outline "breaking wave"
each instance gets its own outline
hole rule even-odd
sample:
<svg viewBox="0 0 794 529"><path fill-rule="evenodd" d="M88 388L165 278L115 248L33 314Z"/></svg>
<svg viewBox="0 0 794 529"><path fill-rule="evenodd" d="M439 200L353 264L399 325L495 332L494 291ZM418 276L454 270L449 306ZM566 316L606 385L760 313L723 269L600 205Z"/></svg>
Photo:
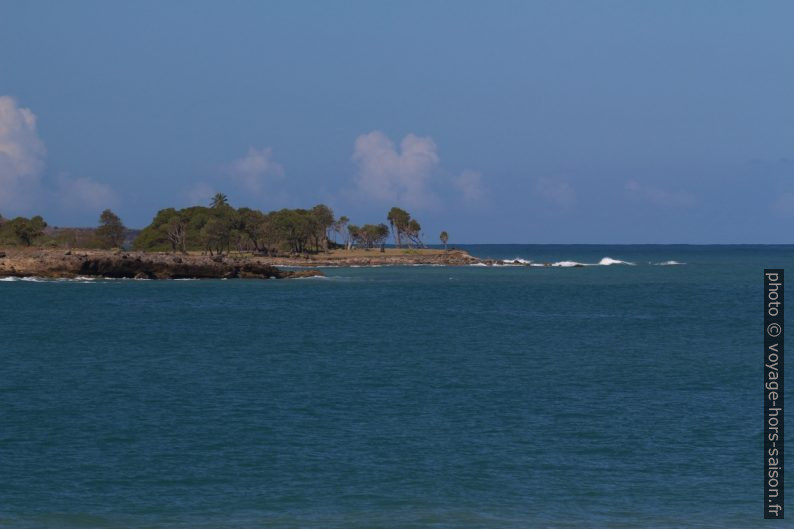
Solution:
<svg viewBox="0 0 794 529"><path fill-rule="evenodd" d="M0 277L0 281L5 282L15 282L19 281L41 283L61 283L65 282L74 283L90 283L101 278L79 276L74 278L48 278L32 276L19 277L13 276L9 276L5 277Z"/></svg>
<svg viewBox="0 0 794 529"><path fill-rule="evenodd" d="M604 266L608 266L618 264L622 264L632 266L636 264L631 262L613 259L609 257L604 257L599 261L598 265Z"/></svg>
<svg viewBox="0 0 794 529"><path fill-rule="evenodd" d="M597 263L585 263L567 260L548 263L541 263L519 258L501 261L501 265L519 265L540 267L544 266L561 267L573 267L596 266L627 265L634 266L634 263L627 261L620 260L609 257L604 257Z"/></svg>
<svg viewBox="0 0 794 529"><path fill-rule="evenodd" d="M561 261L557 262L551 263L551 266L556 267L574 267L591 266L591 265L583 263L572 261Z"/></svg>

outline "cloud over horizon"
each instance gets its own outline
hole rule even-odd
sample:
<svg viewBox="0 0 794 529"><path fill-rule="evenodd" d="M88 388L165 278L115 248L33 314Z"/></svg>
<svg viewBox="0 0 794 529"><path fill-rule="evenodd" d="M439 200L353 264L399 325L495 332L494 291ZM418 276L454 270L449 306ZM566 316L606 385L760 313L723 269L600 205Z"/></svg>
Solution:
<svg viewBox="0 0 794 529"><path fill-rule="evenodd" d="M434 203L436 198L429 186L432 173L438 166L440 161L435 143L431 137L420 137L410 133L401 140L399 148L381 131L376 130L357 137L354 143L354 151L352 158L358 168L355 182L357 190L362 196L382 202L391 202L409 207L425 208Z"/></svg>
<svg viewBox="0 0 794 529"><path fill-rule="evenodd" d="M246 155L219 166L215 175L206 181L194 182L183 195L191 205L208 205L211 198L217 191L227 193L231 196L237 191L243 194L246 200L254 199L252 205L259 205L266 198L277 197L282 200L286 200L286 195L283 188L274 185L284 180L286 175L284 167L273 159L273 147L266 147L260 148L250 147Z"/></svg>
<svg viewBox="0 0 794 529"><path fill-rule="evenodd" d="M468 169L463 171L460 175L456 177L453 181L454 186L459 190L465 200L472 202L480 200L483 196L484 192L481 173Z"/></svg>
<svg viewBox="0 0 794 529"><path fill-rule="evenodd" d="M30 206L38 189L45 162L46 150L36 131L36 115L28 108L20 107L14 99L8 96L0 96L0 207L16 210L23 210Z"/></svg>
<svg viewBox="0 0 794 529"><path fill-rule="evenodd" d="M84 177L73 178L67 175L62 174L57 177L57 183L55 188L60 205L68 210L81 211L88 209L99 211L109 208L114 208L119 205L118 198L116 194L110 186L92 179Z"/></svg>
<svg viewBox="0 0 794 529"><path fill-rule="evenodd" d="M63 209L74 211L101 210L108 207L115 207L118 203L116 195L109 185L86 177L73 178L63 174L59 175L53 183L43 178L46 161L46 147L36 131L37 117L29 108L19 106L14 98L7 96L0 96L0 208L16 214L45 214L47 211L39 211L50 205Z"/></svg>
<svg viewBox="0 0 794 529"><path fill-rule="evenodd" d="M399 146L381 131L375 130L356 137L352 159L358 168L354 179L355 191L359 196L382 203L420 209L425 209L439 205L439 187L452 187L464 201L471 203L481 200L485 193L481 172L467 169L457 176L451 176L441 169L441 161L436 143L431 136L421 137L411 133L405 135L400 142Z"/></svg>
<svg viewBox="0 0 794 529"><path fill-rule="evenodd" d="M262 192L266 184L283 179L285 175L284 167L272 159L272 147L259 148L251 147L246 155L231 162L226 168L226 172L234 182L246 191L257 194Z"/></svg>

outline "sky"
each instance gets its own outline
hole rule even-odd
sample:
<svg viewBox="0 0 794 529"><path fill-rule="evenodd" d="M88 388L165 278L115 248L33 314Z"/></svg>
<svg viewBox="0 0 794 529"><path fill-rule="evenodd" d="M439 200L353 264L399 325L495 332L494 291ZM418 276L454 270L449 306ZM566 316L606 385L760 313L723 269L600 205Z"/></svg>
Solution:
<svg viewBox="0 0 794 529"><path fill-rule="evenodd" d="M402 206L421 222L426 242L437 243L440 230L449 231L451 243L793 243L794 199L794 6L791 2L621 1L293 1L51 2L0 0L0 214L6 216L42 214L51 226L94 226L102 209L111 208L131 227L145 227L160 208L206 204L215 191L227 194L232 205L268 210L325 203L356 224L384 222L389 207Z"/></svg>

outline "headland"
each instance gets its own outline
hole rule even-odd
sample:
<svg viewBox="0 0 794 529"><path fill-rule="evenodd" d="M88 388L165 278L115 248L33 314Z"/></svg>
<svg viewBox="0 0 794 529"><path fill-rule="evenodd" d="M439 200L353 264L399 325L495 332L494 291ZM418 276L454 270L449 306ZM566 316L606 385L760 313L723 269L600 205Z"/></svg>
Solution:
<svg viewBox="0 0 794 529"><path fill-rule="evenodd" d="M437 250L433 249L337 250L302 255L262 256L244 252L215 255L199 252L150 252L115 250L77 249L70 250L13 247L0 250L0 276L22 277L67 278L86 276L117 278L155 279L214 278L277 279L324 275L316 268L325 267L433 265L444 266L463 266L482 262L461 250Z"/></svg>

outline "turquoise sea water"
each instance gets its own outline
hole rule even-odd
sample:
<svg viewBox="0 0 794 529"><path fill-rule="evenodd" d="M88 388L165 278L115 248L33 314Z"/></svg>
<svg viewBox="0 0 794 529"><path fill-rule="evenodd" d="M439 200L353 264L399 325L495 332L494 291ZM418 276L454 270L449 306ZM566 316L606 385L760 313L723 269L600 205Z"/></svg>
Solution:
<svg viewBox="0 0 794 529"><path fill-rule="evenodd" d="M326 269L327 278L283 281L0 281L0 527L299 528L588 528L761 527L762 521L762 268L794 266L794 246L468 246L476 256L595 263L606 257L636 264L576 268L480 267L399 267Z"/></svg>

